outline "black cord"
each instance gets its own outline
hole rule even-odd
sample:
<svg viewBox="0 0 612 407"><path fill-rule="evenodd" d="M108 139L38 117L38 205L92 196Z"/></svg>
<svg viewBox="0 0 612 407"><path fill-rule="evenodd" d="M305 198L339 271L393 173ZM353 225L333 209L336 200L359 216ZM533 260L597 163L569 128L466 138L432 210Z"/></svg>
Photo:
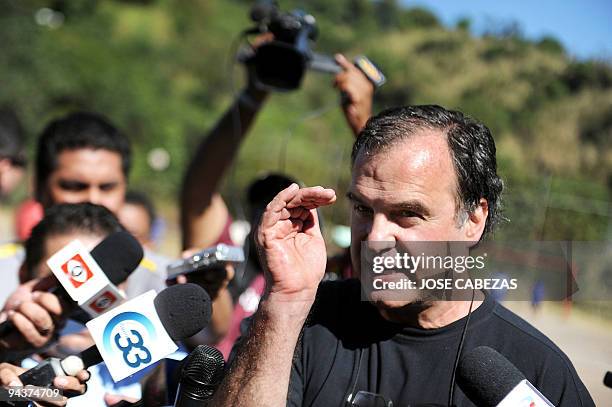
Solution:
<svg viewBox="0 0 612 407"><path fill-rule="evenodd" d="M359 348L359 356L355 378L354 382L350 390L349 396L345 396L345 399L341 407L346 405L351 402L354 401L355 396L355 392L359 377L360 370L361 368L364 351L362 348Z"/></svg>
<svg viewBox="0 0 612 407"><path fill-rule="evenodd" d="M294 132L299 126L307 121L320 117L327 113L336 107L336 103L334 102L323 106L323 107L305 113L297 118L289 127L281 141L279 151L278 168L279 172L286 173L287 146L290 138L292 137Z"/></svg>
<svg viewBox="0 0 612 407"><path fill-rule="evenodd" d="M454 364L451 379L451 384L450 386L448 403L449 407L452 406L454 395L455 386L456 372L467 331L472 312L475 296L475 288L472 291L472 296L469 309L462 333Z"/></svg>

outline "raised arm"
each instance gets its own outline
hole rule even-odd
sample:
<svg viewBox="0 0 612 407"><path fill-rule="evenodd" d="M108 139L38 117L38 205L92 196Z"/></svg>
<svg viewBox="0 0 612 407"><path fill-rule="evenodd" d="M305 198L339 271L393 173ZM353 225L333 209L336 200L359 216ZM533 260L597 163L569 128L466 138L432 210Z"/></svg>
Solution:
<svg viewBox="0 0 612 407"><path fill-rule="evenodd" d="M344 70L335 76L334 86L342 93L342 108L348 125L356 137L372 115L372 106L373 102L374 86L359 69L342 55L338 54L335 58L338 63Z"/></svg>
<svg viewBox="0 0 612 407"><path fill-rule="evenodd" d="M248 86L233 103L198 147L187 169L183 182L180 200L181 210L182 243L184 249L195 247L207 247L215 243L222 232L229 216L227 207L218 193L219 185L225 173L231 164L239 149L241 143L248 132L262 104L267 97L267 93L256 89L252 86Z"/></svg>
<svg viewBox="0 0 612 407"><path fill-rule="evenodd" d="M257 247L267 279L266 293L260 304L248 336L231 365L229 371L210 405L215 406L282 406L286 404L293 355L301 330L315 298L317 287L324 274L326 262L326 252L315 208L333 203L336 198L334 190L318 187L301 189L295 183L278 194L268 206L262 217L257 234Z"/></svg>

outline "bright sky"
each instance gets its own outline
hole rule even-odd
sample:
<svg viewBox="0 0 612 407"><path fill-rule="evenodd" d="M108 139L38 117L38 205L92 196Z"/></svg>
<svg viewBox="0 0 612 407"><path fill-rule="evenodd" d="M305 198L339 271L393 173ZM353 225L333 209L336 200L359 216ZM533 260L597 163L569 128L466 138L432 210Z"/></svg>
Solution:
<svg viewBox="0 0 612 407"><path fill-rule="evenodd" d="M472 22L472 31L477 34L492 26L492 22L506 23L515 21L519 23L525 36L531 39L538 39L545 35L550 35L558 39L570 54L582 58L592 58L612 60L612 0L512 0L399 0L406 6L422 6L434 12L445 24L454 25L460 17L469 17Z"/></svg>

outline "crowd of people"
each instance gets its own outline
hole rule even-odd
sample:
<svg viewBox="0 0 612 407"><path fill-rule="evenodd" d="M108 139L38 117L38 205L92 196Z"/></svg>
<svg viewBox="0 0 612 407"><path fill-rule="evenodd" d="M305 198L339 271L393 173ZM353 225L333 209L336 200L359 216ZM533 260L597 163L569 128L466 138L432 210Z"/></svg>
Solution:
<svg viewBox="0 0 612 407"><path fill-rule="evenodd" d="M213 313L209 326L180 345L185 354L200 344L216 346L228 360L229 369L209 406L328 406L354 402L356 394L367 392L399 405L434 403L441 405L473 405L460 388L448 399L448 388L453 388L455 359L460 340L464 351L484 344L500 351L556 406L588 406L594 404L568 358L549 339L481 291L475 292L472 301L429 301L418 297L398 302L375 296L361 302L361 241L481 241L498 225L503 184L497 173L495 142L486 125L439 106L412 106L392 108L372 115L373 83L343 56L335 57L342 70L333 83L342 95L340 105L355 140L352 155L352 180L348 195L351 205L351 249L340 261L329 262L316 208L335 203L336 190L300 185L299 174L269 173L253 181L245 193L252 229L245 241L246 262L238 270L229 265L221 273L192 273L167 282L165 270L171 259L154 252L155 209L145 194L127 190L132 154L129 139L101 112L74 112L49 122L39 136L33 168L35 202L43 208L23 244L8 243L0 248L2 320L12 322L14 329L0 339L0 380L4 386L19 385L18 375L44 357L73 355L94 344L84 326L65 317L68 305L47 291L53 277L45 261L68 242L78 238L90 250L112 232L128 229L146 249L141 264L120 287L130 299L152 289L159 292L169 284L192 282L204 287L212 299ZM204 136L186 170L179 199L182 246L186 254L219 243L233 244L229 231L233 220L218 189L257 115L271 95L250 81L208 134ZM57 377L53 384L70 396L69 405L115 405L123 400L151 405L172 405L180 364L167 361L115 384L103 363L73 377ZM0 119L0 193L6 195L17 185L25 170L23 132L15 115L3 113ZM341 273L338 281L320 282L332 266ZM471 318L466 332L461 328Z"/></svg>

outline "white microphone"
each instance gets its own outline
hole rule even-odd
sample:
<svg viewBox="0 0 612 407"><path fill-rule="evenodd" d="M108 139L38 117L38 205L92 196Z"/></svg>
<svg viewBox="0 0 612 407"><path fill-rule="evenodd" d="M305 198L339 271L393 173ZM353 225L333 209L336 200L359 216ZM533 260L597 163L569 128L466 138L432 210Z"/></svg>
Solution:
<svg viewBox="0 0 612 407"><path fill-rule="evenodd" d="M45 360L33 368L18 376L24 385L49 386L55 377L62 375L74 376L81 370L105 361L113 378L117 380L117 375L124 377L129 373L134 373L152 364L169 353L159 348L159 344L148 340L145 330L139 331L138 323L146 316L141 314L133 324L127 319L125 327L119 326L111 333L119 331L132 331L132 335L120 336L110 341L112 346L119 346L119 349L112 349L110 354L123 350L127 351L125 361L133 362L132 356L143 357L142 351L149 352L150 359L137 366L123 366L123 355L119 355L119 365L108 359L109 353L105 348L105 343L99 341L95 329L92 335L97 344L76 355L72 355L63 359L51 358ZM172 340L181 340L191 336L203 329L210 322L211 310L211 301L205 290L197 285L188 283L168 287L155 296L153 292L146 293L121 305L105 314L89 322L87 326L100 321L99 319L109 315L134 317L139 308L144 297L155 297L145 315L152 319L154 315L160 324L154 334L157 338L155 342L160 342L163 336L167 336ZM141 340L134 342L134 334ZM154 356L157 348L159 357ZM109 325L104 324L104 329Z"/></svg>

